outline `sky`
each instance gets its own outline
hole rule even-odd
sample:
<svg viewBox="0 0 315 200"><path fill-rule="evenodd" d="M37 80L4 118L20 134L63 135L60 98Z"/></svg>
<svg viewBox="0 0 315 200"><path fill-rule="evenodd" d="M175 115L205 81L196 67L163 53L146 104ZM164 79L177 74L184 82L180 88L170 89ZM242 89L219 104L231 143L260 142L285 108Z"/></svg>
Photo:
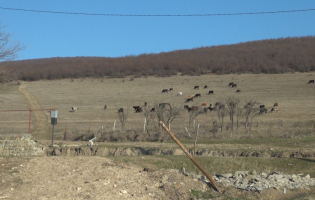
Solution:
<svg viewBox="0 0 315 200"><path fill-rule="evenodd" d="M292 37L315 36L315 0L309 0L194 0L94 0L55 0L51 1L35 0L0 0L0 22L3 27L1 31L11 34L11 42L20 41L26 48L18 53L16 60L20 60L59 57L119 57L166 52L178 50L234 44L251 41ZM239 13L262 13L266 14L236 14ZM314 10L299 12L295 10L307 10L308 9ZM295 11L293 12L277 12L278 11ZM34 11L50 11L48 12L36 12ZM73 13L86 13L84 14L71 14ZM21 10L33 10L32 12ZM264 12L276 12L268 14Z"/></svg>

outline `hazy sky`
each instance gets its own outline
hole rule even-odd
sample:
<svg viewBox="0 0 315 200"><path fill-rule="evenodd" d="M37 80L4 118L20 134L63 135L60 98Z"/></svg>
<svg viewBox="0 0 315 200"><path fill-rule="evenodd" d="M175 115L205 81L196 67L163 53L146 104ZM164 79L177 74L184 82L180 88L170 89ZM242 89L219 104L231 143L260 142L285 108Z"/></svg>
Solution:
<svg viewBox="0 0 315 200"><path fill-rule="evenodd" d="M18 40L28 47L19 54L18 60L40 58L88 56L107 57L116 57L165 52L176 50L218 45L225 45L256 40L306 36L315 36L315 0L194 0L110 0L55 0L51 1L43 0L0 0L0 21L4 27L4 31L12 34L12 40ZM64 14L10 10L5 8L73 13L102 14L96 15ZM215 14L226 14L268 12L301 10L314 9L310 11L296 12L284 12L268 14L220 15ZM121 16L111 16L106 14L118 14ZM211 16L193 16L207 14ZM179 16L163 16L165 15L181 15Z"/></svg>

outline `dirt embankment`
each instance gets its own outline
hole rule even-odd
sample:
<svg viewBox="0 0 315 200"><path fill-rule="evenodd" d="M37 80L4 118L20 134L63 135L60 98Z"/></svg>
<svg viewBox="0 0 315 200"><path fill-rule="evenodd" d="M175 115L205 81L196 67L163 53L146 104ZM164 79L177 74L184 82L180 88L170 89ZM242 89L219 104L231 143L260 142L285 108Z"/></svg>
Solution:
<svg viewBox="0 0 315 200"><path fill-rule="evenodd" d="M151 155L185 155L181 149L177 148L167 148L169 149L161 148L154 148L132 147L102 147L95 146L91 147L71 147L51 148L46 151L48 156L128 156ZM284 151L247 151L223 150L216 150L200 149L196 151L196 155L200 156L219 157L261 157L292 158L306 158L315 157L315 152L302 151L298 150ZM193 149L187 149L192 155L193 153Z"/></svg>

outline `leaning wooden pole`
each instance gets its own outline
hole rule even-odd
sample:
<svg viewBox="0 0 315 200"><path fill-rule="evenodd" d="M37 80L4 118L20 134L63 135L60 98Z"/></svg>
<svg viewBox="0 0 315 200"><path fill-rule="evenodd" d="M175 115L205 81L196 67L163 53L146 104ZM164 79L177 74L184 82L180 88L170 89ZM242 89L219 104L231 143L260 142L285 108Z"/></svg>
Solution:
<svg viewBox="0 0 315 200"><path fill-rule="evenodd" d="M212 178L205 170L197 161L187 150L175 136L165 125L161 120L159 123L164 129L172 138L177 144L191 160L202 172L209 180L214 188L215 189L219 192L220 192L218 188L215 184L215 182Z"/></svg>

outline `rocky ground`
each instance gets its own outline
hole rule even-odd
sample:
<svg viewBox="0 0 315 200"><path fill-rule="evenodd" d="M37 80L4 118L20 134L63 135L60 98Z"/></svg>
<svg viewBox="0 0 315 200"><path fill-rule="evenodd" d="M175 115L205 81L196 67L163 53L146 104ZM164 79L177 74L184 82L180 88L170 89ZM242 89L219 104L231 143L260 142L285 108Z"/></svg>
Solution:
<svg viewBox="0 0 315 200"><path fill-rule="evenodd" d="M207 182L203 176L199 175L189 174L183 169L163 170L165 169L155 171L147 168L142 168L133 164L118 163L103 157L90 157L86 156L68 157L45 157L19 158L0 158L0 174L1 178L0 187L0 199L101 199L232 199L236 198L245 199L313 199L314 191L312 187L315 180L307 175L286 175L278 173L266 174L258 174L247 172L238 172L212 176L216 181L220 192L215 191ZM288 186L292 185L296 184L302 186L295 189L282 190ZM241 185L234 185L236 181ZM273 186L271 182L278 184ZM262 183L259 187L257 183Z"/></svg>

